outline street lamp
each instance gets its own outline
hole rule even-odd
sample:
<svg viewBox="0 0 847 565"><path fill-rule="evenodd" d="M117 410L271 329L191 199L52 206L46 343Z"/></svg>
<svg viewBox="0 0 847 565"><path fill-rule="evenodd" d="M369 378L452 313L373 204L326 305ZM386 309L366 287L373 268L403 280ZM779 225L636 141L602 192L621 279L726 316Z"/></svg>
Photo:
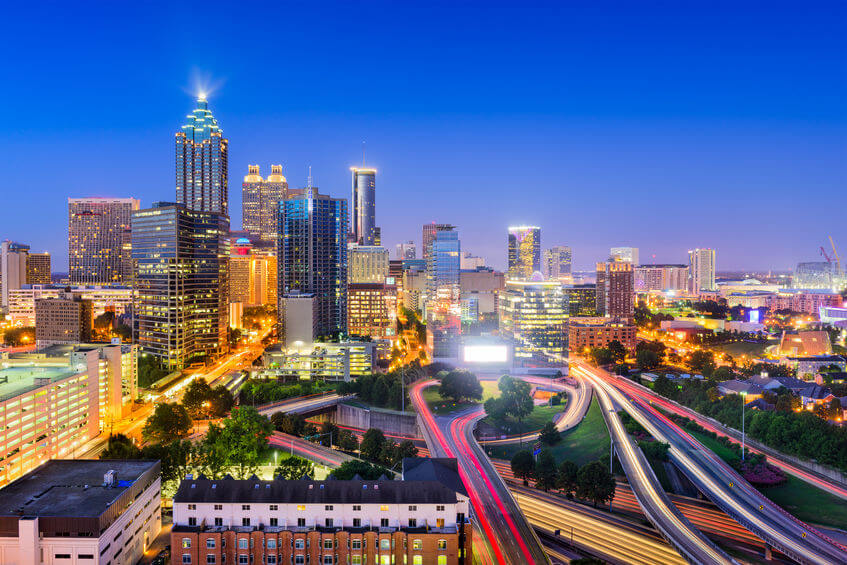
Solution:
<svg viewBox="0 0 847 565"><path fill-rule="evenodd" d="M744 410L746 402L746 397L747 393L743 391L739 394L742 398L742 458L743 462L745 458L745 425Z"/></svg>
<svg viewBox="0 0 847 565"><path fill-rule="evenodd" d="M204 401L201 406L205 409L206 409L207 420L210 420L210 411L209 411L211 404L209 401Z"/></svg>

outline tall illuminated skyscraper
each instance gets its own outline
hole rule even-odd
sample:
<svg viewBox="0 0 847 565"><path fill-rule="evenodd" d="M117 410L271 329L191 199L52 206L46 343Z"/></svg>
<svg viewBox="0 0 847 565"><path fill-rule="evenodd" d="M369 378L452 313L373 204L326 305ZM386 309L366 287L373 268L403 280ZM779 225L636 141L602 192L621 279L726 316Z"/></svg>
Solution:
<svg viewBox="0 0 847 565"><path fill-rule="evenodd" d="M228 140L224 138L215 118L208 108L208 103L204 95L200 95L197 100L197 106L193 112L187 116L188 121L175 136L176 178L176 200L191 210L210 212L228 216Z"/></svg>
<svg viewBox="0 0 847 565"><path fill-rule="evenodd" d="M635 299L634 282L634 271L632 263L628 261L611 261L596 263L596 289L597 315L615 318L624 318L628 319L634 316Z"/></svg>
<svg viewBox="0 0 847 565"><path fill-rule="evenodd" d="M570 282L572 279L572 251L571 247L565 246L555 246L546 250L544 254L543 269L543 274L549 279L557 279L563 282Z"/></svg>
<svg viewBox="0 0 847 565"><path fill-rule="evenodd" d="M696 294L702 290L706 290L711 291L716 289L715 276L715 250L707 248L700 248L689 251L689 293Z"/></svg>
<svg viewBox="0 0 847 565"><path fill-rule="evenodd" d="M315 324L314 335L321 337L347 335L347 247L348 217L347 200L320 194L317 187L308 186L301 194L291 195L279 203L278 252L278 296L280 301L279 312L280 319L284 318L284 297L291 293L310 294L314 296Z"/></svg>
<svg viewBox="0 0 847 565"><path fill-rule="evenodd" d="M242 227L248 234L251 241L260 246L274 245L277 237L279 202L287 197L289 191L287 180L282 174L282 165L271 165L271 173L265 180L259 175L259 165L248 165L248 174L244 178L242 186Z"/></svg>
<svg viewBox="0 0 847 565"><path fill-rule="evenodd" d="M460 274L460 258L461 246L455 226L443 226L439 229L435 230L426 250L427 291L425 304L429 345L433 358L444 358L449 359L458 357L458 337L461 331Z"/></svg>
<svg viewBox="0 0 847 565"><path fill-rule="evenodd" d="M352 167L352 197L351 201L352 213L351 217L353 241L361 245L379 245L377 230L375 222L375 182L376 170L371 168L362 168Z"/></svg>
<svg viewBox="0 0 847 565"><path fill-rule="evenodd" d="M139 210L139 200L132 198L68 198L68 219L69 279L71 283L94 285L130 283L132 276L131 237L131 220L133 212Z"/></svg>
<svg viewBox="0 0 847 565"><path fill-rule="evenodd" d="M228 293L229 221L221 214L191 210L180 204L156 203L153 208L136 211L132 219L132 252L137 271L134 281L137 339L142 351L157 358L167 370L181 369L192 362L214 357L228 350L227 328L228 322Z"/></svg>
<svg viewBox="0 0 847 565"><path fill-rule="evenodd" d="M541 274L536 272L530 280L507 280L499 300L499 323L500 335L514 345L514 359L516 364L561 364L567 351L567 326L569 314L569 306L561 284L558 280L544 281Z"/></svg>
<svg viewBox="0 0 847 565"><path fill-rule="evenodd" d="M535 272L541 272L541 231L539 227L529 226L508 227L508 278L514 280L529 280Z"/></svg>

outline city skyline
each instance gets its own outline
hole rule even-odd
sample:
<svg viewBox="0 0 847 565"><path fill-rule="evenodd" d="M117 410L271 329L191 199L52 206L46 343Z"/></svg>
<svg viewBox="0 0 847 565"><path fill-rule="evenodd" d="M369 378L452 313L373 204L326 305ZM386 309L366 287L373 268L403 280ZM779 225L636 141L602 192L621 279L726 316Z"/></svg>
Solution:
<svg viewBox="0 0 847 565"><path fill-rule="evenodd" d="M513 15L495 7L486 17L487 29L464 38L432 8L433 29L457 60L438 69L424 59L425 46L404 36L409 8L360 9L385 31L352 46L338 27L349 15L343 6L309 33L324 40L318 53L301 53L280 73L258 72L269 61L265 55L245 63L243 54L296 47L304 32L295 27L289 39L252 32L236 50L201 40L175 52L144 37L145 16L123 6L104 14L65 13L59 8L42 20L46 42L17 56L7 70L10 80L26 86L6 93L0 148L16 166L0 168L0 181L11 202L0 215L8 237L51 252L57 273L67 264L62 202L67 195L140 198L143 206L173 198L173 154L164 141L178 131L202 86L206 87L210 106L231 141L229 179L235 187L250 163L282 163L292 188L304 186L310 164L317 184L332 196L349 198L349 168L361 162L361 141L367 141L367 162L381 172L377 218L386 247L416 237L418 224L433 221L459 225L465 248L502 270L507 263L499 238L506 226L527 223L543 227L546 245L571 245L576 269L587 270L613 246L632 245L642 249L642 262L683 263L687 249L713 246L721 254L717 269L791 269L797 262L817 260L829 234L844 246L847 230L817 227L821 201L838 201L847 169L842 154L846 117L838 101L845 90L844 77L828 70L840 64L843 45L831 42L844 6L822 3L800 13L779 5L765 12L749 6L734 10L732 23L721 19L722 10L685 7L605 14L590 8L544 8L549 23L533 14L533 26L514 25L516 39L505 52L494 41ZM111 17L139 18L123 42L113 42L106 28L63 50L101 53L105 63L119 60L134 72L104 78L80 62L59 61L60 94L31 73L78 18L104 22ZM32 175L48 153L63 182L43 185L37 233L25 214L12 213L31 195ZM770 217L791 205L792 219L766 245L726 228L740 225L749 235L770 230ZM530 94L511 86L494 98L482 95L503 72L517 85L546 79L546 90ZM289 7L273 13L293 22L316 21L309 7ZM551 47L538 61L527 62L520 40ZM231 226L241 226L241 194L230 193ZM308 97L289 87L267 97L269 86L312 82ZM155 32L165 34L187 15L178 7ZM733 48L716 55L703 40L716 35ZM339 98L330 92L350 79L361 91ZM514 184L533 189L533 199L513 199ZM399 63L409 57L419 71L413 79ZM383 72L360 77L361 64L375 65ZM248 30L241 14L222 24ZM674 41L680 53L663 53L662 44ZM455 11L457 22L472 15L466 6ZM567 222L558 221L563 210L580 210ZM48 102L63 119L38 111ZM584 61L572 55L603 46ZM605 194L603 208L593 212L592 201ZM629 39L639 40L637 53L627 53ZM25 18L27 8L16 7L9 16ZM818 197L795 203L798 191ZM450 83L450 96L438 95L440 86ZM336 63L341 44L351 51ZM7 40L26 41L13 29ZM558 32L552 23L572 22ZM124 109L131 96L134 112ZM383 48L398 42L393 54Z"/></svg>

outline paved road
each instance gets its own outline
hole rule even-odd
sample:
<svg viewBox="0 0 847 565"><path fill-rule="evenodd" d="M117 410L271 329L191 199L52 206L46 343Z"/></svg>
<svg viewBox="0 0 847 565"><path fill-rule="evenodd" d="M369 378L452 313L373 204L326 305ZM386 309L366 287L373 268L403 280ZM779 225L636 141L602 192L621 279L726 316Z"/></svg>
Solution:
<svg viewBox="0 0 847 565"><path fill-rule="evenodd" d="M287 450L295 455L308 459L316 463L332 467L336 467L347 461L354 460L355 458L344 453L333 449L327 448L291 435L280 432L273 432L268 439L269 444L282 450Z"/></svg>
<svg viewBox="0 0 847 565"><path fill-rule="evenodd" d="M480 534L479 540L475 540L475 553L479 555L484 563L513 564L550 563L533 529L525 519L509 491L498 475L473 436L474 424L485 415L481 407L474 407L446 416L434 416L420 394L423 388L437 384L437 381L424 381L414 385L410 391L410 398L420 417L420 426L432 455L438 457L454 457L458 459L462 479L469 493L474 512L475 524Z"/></svg>
<svg viewBox="0 0 847 565"><path fill-rule="evenodd" d="M304 397L298 397L271 404L268 404L257 407L259 413L269 417L275 413L279 412L290 413L305 413L336 405L340 402L353 397L353 395L340 396L334 393L329 394L317 394Z"/></svg>
<svg viewBox="0 0 847 565"><path fill-rule="evenodd" d="M576 373L579 378L586 378L593 386L619 459L636 497L646 516L670 543L688 560L695 563L724 565L735 562L726 554L705 537L670 501L661 487L641 451L634 445L616 412L611 393L603 385L603 381L588 371L572 368L572 374ZM616 403L621 404L620 400L615 398Z"/></svg>
<svg viewBox="0 0 847 565"><path fill-rule="evenodd" d="M773 547L800 563L847 563L847 550L808 525L798 520L767 499L730 467L681 428L640 398L631 399L618 389L623 381L603 371L581 363L580 370L596 383L596 389L605 391L656 438L670 444L670 457L694 484L721 509Z"/></svg>

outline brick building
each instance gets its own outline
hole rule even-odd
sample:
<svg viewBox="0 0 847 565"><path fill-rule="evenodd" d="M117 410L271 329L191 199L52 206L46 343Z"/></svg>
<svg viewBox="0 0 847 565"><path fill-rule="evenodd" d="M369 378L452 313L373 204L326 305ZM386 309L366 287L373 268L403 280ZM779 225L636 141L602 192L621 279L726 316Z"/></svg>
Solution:
<svg viewBox="0 0 847 565"><path fill-rule="evenodd" d="M568 335L569 351L576 352L584 351L585 348L604 347L611 341L616 340L623 344L629 351L634 351L636 345L637 327L629 322L620 320L611 320L600 318L586 318L582 320L570 319L568 326Z"/></svg>

